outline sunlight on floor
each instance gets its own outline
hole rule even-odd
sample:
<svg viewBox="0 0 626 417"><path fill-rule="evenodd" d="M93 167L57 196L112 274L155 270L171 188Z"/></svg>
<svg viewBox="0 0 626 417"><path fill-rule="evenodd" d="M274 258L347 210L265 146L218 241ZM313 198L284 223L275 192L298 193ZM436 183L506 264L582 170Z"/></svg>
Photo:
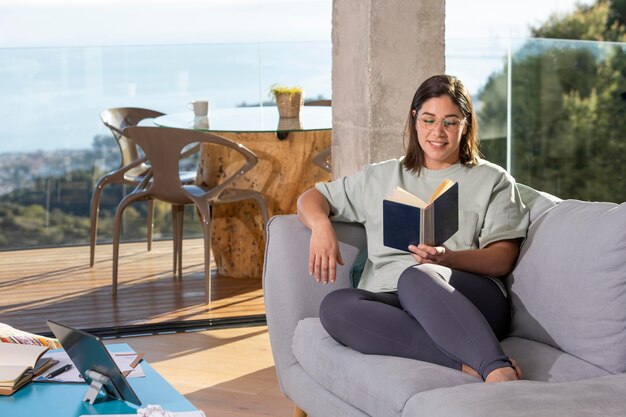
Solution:
<svg viewBox="0 0 626 417"><path fill-rule="evenodd" d="M214 330L192 333L183 333L109 340L107 343L127 343L136 351L146 353L145 358L160 374L197 407L205 412L207 416L234 417L245 416L249 417L265 415L280 416L290 416L292 409L292 403L282 395L279 389L266 326Z"/></svg>

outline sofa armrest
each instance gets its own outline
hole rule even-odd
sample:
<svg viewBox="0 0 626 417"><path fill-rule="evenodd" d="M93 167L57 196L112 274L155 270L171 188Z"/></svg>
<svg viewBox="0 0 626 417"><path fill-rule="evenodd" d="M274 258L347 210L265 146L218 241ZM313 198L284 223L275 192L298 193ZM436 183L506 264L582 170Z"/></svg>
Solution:
<svg viewBox="0 0 626 417"><path fill-rule="evenodd" d="M366 244L364 228L360 224L333 222L338 238L341 252L345 265L338 265L336 283L329 284L318 283L308 272L308 264L310 232L299 220L296 215L282 215L273 217L268 224L267 229L265 259L263 278L264 297L269 334L277 372L280 380L282 371L296 362L292 352L292 340L295 329L299 321L307 317L318 317L318 311L321 301L326 294L335 289L349 287L350 283L349 274L350 268L359 252Z"/></svg>

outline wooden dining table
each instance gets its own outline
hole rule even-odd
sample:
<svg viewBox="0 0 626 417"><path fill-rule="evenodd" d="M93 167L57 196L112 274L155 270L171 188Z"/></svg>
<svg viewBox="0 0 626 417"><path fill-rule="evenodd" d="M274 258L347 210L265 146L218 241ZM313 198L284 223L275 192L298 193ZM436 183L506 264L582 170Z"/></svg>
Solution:
<svg viewBox="0 0 626 417"><path fill-rule="evenodd" d="M258 164L237 180L232 186L237 188L252 189L262 192L265 197L270 218L274 215L295 213L298 195L318 182L331 180L331 174L313 163L312 158L331 145L332 112L330 107L302 107L299 118L279 119L277 107L265 106L212 110L208 117L195 117L192 112L169 114L153 119L157 126L191 129L210 132L228 138L245 146L258 156ZM213 207L211 233L211 248L216 262L218 275L222 277L245 278L260 278L262 274L265 243L265 238L260 211L256 203L245 201L231 204L219 204ZM230 175L238 166L232 153L202 147L196 182L205 186L213 186L222 177Z"/></svg>

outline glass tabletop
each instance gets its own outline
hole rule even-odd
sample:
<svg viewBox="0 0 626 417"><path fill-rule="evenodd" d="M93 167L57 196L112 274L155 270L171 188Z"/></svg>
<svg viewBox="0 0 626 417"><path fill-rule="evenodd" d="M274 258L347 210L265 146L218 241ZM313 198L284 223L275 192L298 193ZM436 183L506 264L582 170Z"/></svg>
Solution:
<svg viewBox="0 0 626 417"><path fill-rule="evenodd" d="M330 130L332 126L332 110L330 106L305 106L301 108L300 118L279 118L278 111L275 106L265 106L263 107L246 107L211 110L208 117L195 117L192 111L164 115L154 119L154 123L158 126L165 127L182 128L216 132L284 132L318 130Z"/></svg>

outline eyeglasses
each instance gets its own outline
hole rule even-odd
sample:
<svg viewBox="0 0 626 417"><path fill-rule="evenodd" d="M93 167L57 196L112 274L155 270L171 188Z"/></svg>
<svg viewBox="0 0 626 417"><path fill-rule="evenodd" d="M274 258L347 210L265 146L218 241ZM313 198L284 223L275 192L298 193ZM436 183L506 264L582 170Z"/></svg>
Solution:
<svg viewBox="0 0 626 417"><path fill-rule="evenodd" d="M466 122L466 118L460 119L455 116L449 116L442 119L439 119L431 115L423 114L418 117L418 122L420 126L424 129L429 130L433 130L441 123L444 130L450 133L457 133L462 125Z"/></svg>

